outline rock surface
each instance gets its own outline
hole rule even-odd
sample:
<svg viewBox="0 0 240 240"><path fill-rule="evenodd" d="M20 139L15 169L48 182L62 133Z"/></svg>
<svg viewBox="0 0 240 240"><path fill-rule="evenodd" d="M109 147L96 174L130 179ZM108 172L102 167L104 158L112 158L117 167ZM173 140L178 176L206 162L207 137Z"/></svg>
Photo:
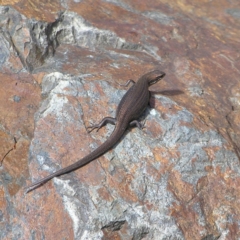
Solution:
<svg viewBox="0 0 240 240"><path fill-rule="evenodd" d="M198 239L207 240L240 239L240 128L240 53L239 49L240 21L240 6L238 0L200 1L134 1L103 0L67 1L9 1L1 2L0 13L0 92L0 161L0 239L154 239ZM150 102L152 107L147 109L141 120L146 121L144 130L129 129L116 147L97 160L76 171L54 179L26 195L24 188L32 182L45 176L80 159L98 146L109 137L114 127L110 125L96 132L87 133L86 127L99 121L106 116L114 116L116 107L127 89L118 85L130 79L136 80L151 69L160 69L167 73L165 78L151 88L154 95Z"/></svg>

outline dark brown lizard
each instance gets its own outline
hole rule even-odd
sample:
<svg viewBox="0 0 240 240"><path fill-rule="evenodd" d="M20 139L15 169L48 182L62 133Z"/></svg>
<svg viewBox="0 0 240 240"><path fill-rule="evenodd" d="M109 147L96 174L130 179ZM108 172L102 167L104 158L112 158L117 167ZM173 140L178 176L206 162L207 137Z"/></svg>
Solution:
<svg viewBox="0 0 240 240"><path fill-rule="evenodd" d="M130 82L134 83L126 93L123 97L118 106L116 113L116 118L106 117L98 124L94 125L90 127L91 131L95 129L99 130L100 128L108 123L114 124L115 128L113 132L109 138L101 145L91 153L75 163L69 166L59 170L34 183L27 187L27 192L28 192L45 183L54 177L62 175L68 173L81 167L85 165L99 157L111 149L120 139L123 135L126 130L129 126L137 126L138 128L142 128L142 124L136 120L141 116L144 111L149 103L150 93L148 88L160 80L165 76L164 72L158 70L154 70L142 76L136 83L132 80L130 80L126 83L126 87Z"/></svg>

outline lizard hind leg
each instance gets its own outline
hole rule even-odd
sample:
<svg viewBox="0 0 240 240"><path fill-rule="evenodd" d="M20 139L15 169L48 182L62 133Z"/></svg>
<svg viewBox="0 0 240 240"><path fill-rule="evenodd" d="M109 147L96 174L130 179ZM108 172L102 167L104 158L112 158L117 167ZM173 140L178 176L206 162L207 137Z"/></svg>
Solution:
<svg viewBox="0 0 240 240"><path fill-rule="evenodd" d="M137 120L132 120L134 121L130 122L129 126L130 124L130 127L134 127L135 126L139 128L141 131L143 129L146 121L146 119L143 123Z"/></svg>
<svg viewBox="0 0 240 240"><path fill-rule="evenodd" d="M97 129L97 131L102 127L106 125L108 123L113 124L111 125L115 125L116 123L116 119L111 117L107 117L103 118L99 124L97 124L87 127L88 130L89 128L88 133L89 133L93 131L95 129Z"/></svg>

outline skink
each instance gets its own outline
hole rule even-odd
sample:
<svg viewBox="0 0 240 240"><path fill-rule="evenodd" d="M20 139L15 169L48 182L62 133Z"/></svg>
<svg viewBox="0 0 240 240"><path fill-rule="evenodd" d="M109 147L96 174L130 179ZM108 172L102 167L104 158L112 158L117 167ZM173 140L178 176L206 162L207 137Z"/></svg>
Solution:
<svg viewBox="0 0 240 240"><path fill-rule="evenodd" d="M165 76L164 72L158 70L154 70L143 75L136 83L132 80L129 80L126 86L131 82L133 82L133 84L126 93L123 97L119 104L117 109L115 118L106 117L98 124L94 125L90 127L91 131L95 129L99 130L100 128L108 123L114 124L115 128L113 132L109 138L105 142L92 152L88 155L81 159L75 163L69 166L59 170L34 183L27 187L27 193L39 186L45 183L51 179L58 176L68 173L81 167L96 159L111 149L120 139L123 135L126 130L129 126L136 126L142 129L142 124L137 121L148 105L150 96L149 87L150 86L156 83L160 80Z"/></svg>

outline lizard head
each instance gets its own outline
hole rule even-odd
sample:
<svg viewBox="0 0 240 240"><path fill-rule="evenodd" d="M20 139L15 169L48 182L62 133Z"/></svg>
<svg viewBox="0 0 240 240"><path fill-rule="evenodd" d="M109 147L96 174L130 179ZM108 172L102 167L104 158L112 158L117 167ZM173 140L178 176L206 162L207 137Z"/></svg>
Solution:
<svg viewBox="0 0 240 240"><path fill-rule="evenodd" d="M154 84L162 79L165 75L165 73L161 71L157 70L156 70L149 72L144 75L145 78L147 79L149 86Z"/></svg>

